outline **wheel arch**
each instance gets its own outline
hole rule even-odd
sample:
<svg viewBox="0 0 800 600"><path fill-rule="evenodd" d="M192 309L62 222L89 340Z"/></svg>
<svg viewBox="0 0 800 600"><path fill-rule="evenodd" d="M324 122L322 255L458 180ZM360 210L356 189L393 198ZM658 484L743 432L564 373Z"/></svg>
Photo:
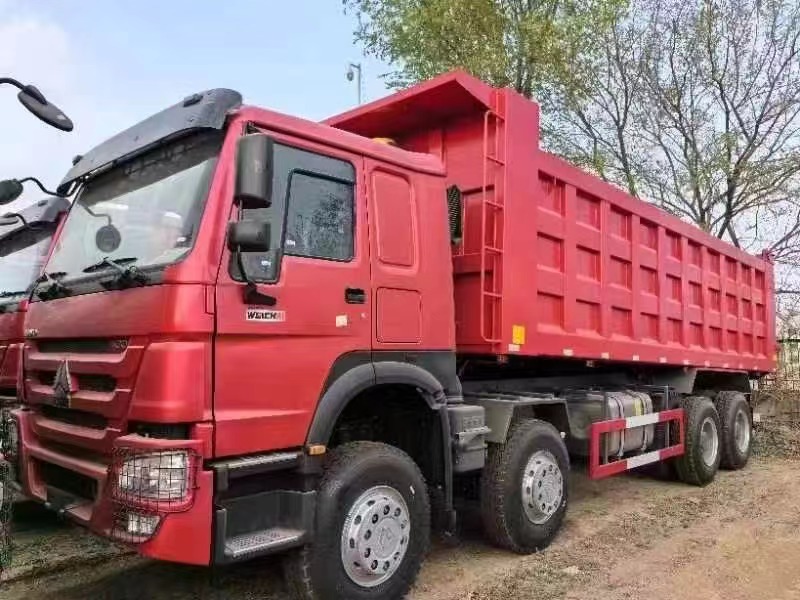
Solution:
<svg viewBox="0 0 800 600"><path fill-rule="evenodd" d="M390 360L367 362L346 370L327 387L321 398L308 432L306 444L330 447L351 441L380 441L397 447L406 452L418 465L427 481L435 511L437 526L451 529L453 520L452 503L453 458L451 448L451 433L447 410L449 397L439 378L420 365ZM453 404L461 401L460 394L449 399Z"/></svg>
<svg viewBox="0 0 800 600"><path fill-rule="evenodd" d="M350 403L369 390L387 386L407 386L414 389L431 410L438 411L443 407L447 399L443 386L435 376L425 369L416 365L394 361L364 363L349 369L335 379L327 388L320 399L306 437L306 445L328 444L340 418Z"/></svg>

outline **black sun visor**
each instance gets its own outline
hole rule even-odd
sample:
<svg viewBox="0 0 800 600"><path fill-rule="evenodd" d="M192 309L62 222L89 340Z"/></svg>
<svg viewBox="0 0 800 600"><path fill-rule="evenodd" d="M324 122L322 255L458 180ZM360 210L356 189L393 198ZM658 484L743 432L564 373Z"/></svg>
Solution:
<svg viewBox="0 0 800 600"><path fill-rule="evenodd" d="M227 115L230 111L242 105L242 94L233 90L219 88L191 95L180 102L152 116L98 145L81 158L70 170L58 186L58 193L66 193L71 184L96 170L111 166L134 156L163 140L173 138L191 131L203 129L220 129L224 126Z"/></svg>

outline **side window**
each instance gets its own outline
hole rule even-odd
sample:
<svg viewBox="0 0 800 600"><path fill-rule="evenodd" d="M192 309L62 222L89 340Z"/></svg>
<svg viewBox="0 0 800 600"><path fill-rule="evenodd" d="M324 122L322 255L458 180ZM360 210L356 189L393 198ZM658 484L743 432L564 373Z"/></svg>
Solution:
<svg viewBox="0 0 800 600"><path fill-rule="evenodd" d="M272 205L268 208L242 210L241 218L270 221L271 225L272 249L267 252L242 254L242 260L254 281L267 283L277 281L280 275L281 255L290 255L322 260L349 261L355 256L354 238L355 222L355 187L356 175L354 165L347 161L276 142L274 150L272 193ZM234 279L243 281L235 255L231 254L229 271Z"/></svg>
<svg viewBox="0 0 800 600"><path fill-rule="evenodd" d="M288 207L284 240L284 253L290 255L344 261L353 259L353 230L354 192L352 184L311 173L296 171L290 175L288 199Z"/></svg>

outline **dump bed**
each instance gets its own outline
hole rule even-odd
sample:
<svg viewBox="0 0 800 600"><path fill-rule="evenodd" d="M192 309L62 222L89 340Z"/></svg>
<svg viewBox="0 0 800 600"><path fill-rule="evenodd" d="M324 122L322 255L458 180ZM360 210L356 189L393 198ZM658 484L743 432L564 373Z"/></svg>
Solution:
<svg viewBox="0 0 800 600"><path fill-rule="evenodd" d="M454 72L330 119L326 123L369 137L389 137L406 149L440 155L447 167L448 185L458 185L464 197L464 241L454 248L453 265L455 289L457 350L462 353L528 355L678 365L766 372L775 366L773 268L768 258L752 256L646 203L540 149L538 105L507 89L494 89L463 73Z"/></svg>

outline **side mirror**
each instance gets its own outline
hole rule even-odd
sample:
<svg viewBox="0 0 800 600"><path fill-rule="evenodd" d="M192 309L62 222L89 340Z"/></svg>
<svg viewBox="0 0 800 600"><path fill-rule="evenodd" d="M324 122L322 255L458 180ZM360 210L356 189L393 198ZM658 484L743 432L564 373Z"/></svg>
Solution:
<svg viewBox="0 0 800 600"><path fill-rule="evenodd" d="M236 158L236 176L234 196L236 201L242 208L249 209L267 208L271 205L273 158L273 140L268 135L255 133L243 136L237 141Z"/></svg>
<svg viewBox="0 0 800 600"><path fill-rule="evenodd" d="M68 132L73 130L73 122L57 107L48 101L35 86L28 85L18 93L18 99L31 113L44 122L60 130Z"/></svg>
<svg viewBox="0 0 800 600"><path fill-rule="evenodd" d="M19 180L13 179L0 181L0 205L5 205L17 199L23 193L23 185Z"/></svg>
<svg viewBox="0 0 800 600"><path fill-rule="evenodd" d="M256 220L244 220L228 224L227 238L228 246L231 251L252 252L266 252L270 250L271 234L271 227L269 222Z"/></svg>

